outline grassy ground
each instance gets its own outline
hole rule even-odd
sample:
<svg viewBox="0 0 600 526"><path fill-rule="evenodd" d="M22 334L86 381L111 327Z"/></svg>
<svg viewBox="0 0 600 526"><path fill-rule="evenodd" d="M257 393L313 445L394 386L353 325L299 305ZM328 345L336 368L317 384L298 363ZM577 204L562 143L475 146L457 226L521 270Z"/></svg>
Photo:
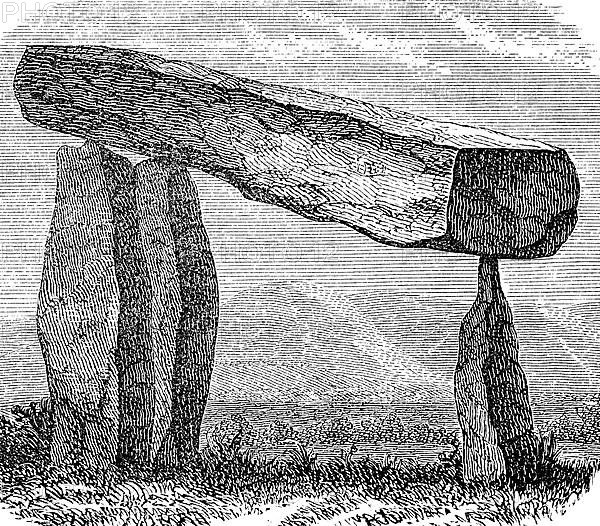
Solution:
<svg viewBox="0 0 600 526"><path fill-rule="evenodd" d="M592 476L599 468L598 464L560 460L549 447L540 453L540 481L519 493L502 486L486 488L465 484L461 476L460 456L455 451L436 462L421 463L389 456L377 459L355 455L352 447L341 449L337 457L322 459L305 446L289 444L288 454L267 459L259 450L245 447L242 433L223 433L232 426L219 426L193 464L183 472L134 473L115 468L106 473L94 474L75 467L61 469L49 466L47 429L43 422L32 426L30 419L2 418L0 422L0 501L14 509L19 516L47 525L137 525L272 524L291 526L326 524L355 524L376 525L399 524L520 524L561 513L589 488Z"/></svg>

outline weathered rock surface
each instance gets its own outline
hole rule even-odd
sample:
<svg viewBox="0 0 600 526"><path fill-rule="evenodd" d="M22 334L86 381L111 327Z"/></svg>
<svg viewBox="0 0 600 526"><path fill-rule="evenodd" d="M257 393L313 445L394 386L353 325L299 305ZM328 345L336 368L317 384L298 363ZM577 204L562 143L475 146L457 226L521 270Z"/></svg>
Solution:
<svg viewBox="0 0 600 526"><path fill-rule="evenodd" d="M114 261L114 228L109 187L107 183L111 175L125 176L133 169L126 160L93 143L87 143L81 148L62 147L57 154L58 174L56 204L46 250L39 299L37 319L40 342L47 368L49 389L54 403L56 422L51 454L53 462L60 464L81 458L92 467L102 468L115 460L117 449L117 434L119 426L116 358L119 308L119 294Z"/></svg>
<svg viewBox="0 0 600 526"><path fill-rule="evenodd" d="M497 481L504 476L517 485L531 482L536 474L538 441L535 435L526 379L518 360L518 342L510 308L501 288L497 259L482 257L479 265L477 298L462 322L459 339L459 354L455 377L455 393L458 416L463 432L463 455L464 475L467 480Z"/></svg>
<svg viewBox="0 0 600 526"><path fill-rule="evenodd" d="M438 122L350 100L298 89L265 85L183 62L172 62L138 52L97 47L28 46L16 73L14 88L24 116L34 124L151 155L169 156L178 162L200 168L236 186L248 198L279 205L313 220L342 222L380 242L401 247L424 247L501 257L529 258L553 255L574 229L579 189L575 168L565 151L533 140L521 140L486 130Z"/></svg>
<svg viewBox="0 0 600 526"><path fill-rule="evenodd" d="M161 172L153 169L152 163L142 162L129 172L116 174L111 179L111 201L115 227L115 264L120 293L120 303L117 364L119 373L120 411L120 437L119 460L136 465L152 465L164 440L172 421L173 388L176 348L176 336L181 308L174 242L170 225L167 183Z"/></svg>
<svg viewBox="0 0 600 526"><path fill-rule="evenodd" d="M168 182L169 218L174 244L181 302L181 309L176 337L176 353L173 380L173 398L172 423L161 453L161 462L169 464L184 463L197 452L200 440L200 427L209 392L210 379L213 368L219 309L217 275L207 233L203 224L197 190L188 172L184 167L164 161L152 161L147 166Z"/></svg>
<svg viewBox="0 0 600 526"><path fill-rule="evenodd" d="M177 335L182 308L174 238L171 229L168 182L165 171L157 167L156 161L143 161L135 166L136 202L140 239L140 251L143 256L148 279L148 289L151 293L147 322L149 353L146 359L147 367L151 367L151 373L147 375L146 393L140 392L142 405L153 401L151 416L151 440L144 442L144 436L136 437L137 443L146 444L144 454L138 462L148 465L155 462L160 449L167 438L167 433L172 423L173 387L175 368Z"/></svg>
<svg viewBox="0 0 600 526"><path fill-rule="evenodd" d="M52 445L52 460L60 464L81 457L93 467L104 467L116 461L147 467L156 462L174 464L184 461L197 451L201 422L206 402L213 363L218 313L218 294L216 273L194 183L185 169L160 160L147 160L134 167L124 158L91 141L80 148L61 147L58 154L58 180L56 205L46 252L38 310L38 325L57 422Z"/></svg>
<svg viewBox="0 0 600 526"><path fill-rule="evenodd" d="M119 410L120 414L119 441L119 461L142 463L149 459L154 423L154 380L153 345L150 325L152 292L149 273L142 247L136 200L136 188L133 168L124 173L108 173L108 178L115 233L114 259L120 299L119 308L118 341L116 359L119 381Z"/></svg>

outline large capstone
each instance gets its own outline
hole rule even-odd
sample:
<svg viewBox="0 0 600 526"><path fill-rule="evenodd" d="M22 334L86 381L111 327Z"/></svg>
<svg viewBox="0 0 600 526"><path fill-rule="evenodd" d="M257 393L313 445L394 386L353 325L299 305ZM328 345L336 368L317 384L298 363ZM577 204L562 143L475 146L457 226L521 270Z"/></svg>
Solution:
<svg viewBox="0 0 600 526"><path fill-rule="evenodd" d="M575 168L564 150L533 140L515 138L483 129L439 122L340 97L243 79L185 62L171 61L135 51L83 46L28 46L17 70L13 86L24 117L37 125L149 155L167 156L184 165L197 167L236 186L245 197L284 207L312 220L340 222L382 243L402 247L422 247L505 258L529 258L553 255L570 235L576 223L579 186Z"/></svg>

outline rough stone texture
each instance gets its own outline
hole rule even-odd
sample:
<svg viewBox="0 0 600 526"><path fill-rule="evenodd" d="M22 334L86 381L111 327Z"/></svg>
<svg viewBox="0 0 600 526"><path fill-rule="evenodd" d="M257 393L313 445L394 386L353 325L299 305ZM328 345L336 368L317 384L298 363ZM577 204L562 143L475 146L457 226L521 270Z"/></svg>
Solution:
<svg viewBox="0 0 600 526"><path fill-rule="evenodd" d="M575 170L565 151L553 152L513 151L509 153L495 149L482 150L464 149L458 152L454 169L454 180L448 204L448 225L446 234L440 238L424 242L420 246L481 255L517 258L532 258L554 254L567 239L575 226L577 218L576 211L579 190Z"/></svg>
<svg viewBox="0 0 600 526"><path fill-rule="evenodd" d="M120 413L119 444L118 461L140 464L149 462L154 420L154 360L150 324L152 294L149 273L142 247L136 201L135 177L133 169L123 173L109 175L110 196L115 228L115 243L114 254L116 275L120 293L119 327L116 359L119 381L119 409Z"/></svg>
<svg viewBox="0 0 600 526"><path fill-rule="evenodd" d="M267 85L238 78L184 62L172 62L138 52L97 47L32 46L28 47L16 72L14 87L24 116L34 124L152 155L168 156L181 163L198 167L236 186L248 198L282 206L313 220L341 222L383 243L405 247L424 247L501 257L531 258L552 255L568 237L575 225L579 187L575 168L564 151L533 140L521 140L486 130L438 122L363 103L304 90Z"/></svg>
<svg viewBox="0 0 600 526"><path fill-rule="evenodd" d="M148 467L158 462L173 465L187 461L197 450L214 358L218 313L218 294L216 272L194 184L186 169L161 160L147 160L133 167L127 160L90 141L80 148L60 148L58 155L58 182L55 212L47 247L38 310L39 335L47 365L50 390L57 412L57 427L53 438L52 457L57 464L81 457L92 466L103 467L116 461Z"/></svg>
<svg viewBox="0 0 600 526"><path fill-rule="evenodd" d="M497 259L482 257L479 265L477 298L462 322L459 339L459 354L455 378L457 412L463 433L463 449L464 475L466 479L490 481L500 479L503 475L518 486L532 481L535 477L538 441L535 435L526 379L518 360L518 342L510 308L502 291Z"/></svg>
<svg viewBox="0 0 600 526"><path fill-rule="evenodd" d="M172 394L175 357L175 338L181 307L173 238L170 227L167 183L161 173L153 168L153 164L149 161L138 164L133 170L111 178L111 200L115 225L115 255L116 273L120 291L120 304L117 364L119 375L120 413L120 435L119 460L131 464L146 466L152 465L171 423Z"/></svg>
<svg viewBox="0 0 600 526"><path fill-rule="evenodd" d="M142 251L145 256L152 294L151 306L148 319L152 349L152 397L154 401L153 437L146 461L151 464L158 460L158 454L165 441L172 422L173 394L177 336L182 308L179 279L175 251L175 243L171 229L168 174L157 161L149 160L135 165L135 175L137 187L136 195Z"/></svg>
<svg viewBox="0 0 600 526"><path fill-rule="evenodd" d="M46 249L37 316L39 338L47 369L49 387L55 410L56 420L51 452L52 460L59 465L81 458L91 467L102 468L113 462L117 452L118 410L117 375L115 356L117 346L119 295L113 255L114 245L114 228L108 184L109 174L127 174L132 168L126 160L95 144L87 143L81 148L62 147L57 154L58 174L55 208Z"/></svg>
<svg viewBox="0 0 600 526"><path fill-rule="evenodd" d="M466 480L488 482L500 480L506 473L504 458L498 442L498 437L491 420L486 386L484 382L483 372L487 347L480 322L481 306L476 303L463 320L459 338L459 354L455 377L455 398L459 423L463 433L463 475Z"/></svg>
<svg viewBox="0 0 600 526"><path fill-rule="evenodd" d="M197 191L186 169L167 161L155 160L145 166L156 173L156 177L167 181L170 225L174 243L178 281L181 300L181 306L176 335L176 352L172 385L173 393L172 418L171 426L156 461L161 464L178 465L186 462L198 451L200 439L200 427L208 396L210 380L213 368L218 318L218 288L216 272L207 234L202 221Z"/></svg>

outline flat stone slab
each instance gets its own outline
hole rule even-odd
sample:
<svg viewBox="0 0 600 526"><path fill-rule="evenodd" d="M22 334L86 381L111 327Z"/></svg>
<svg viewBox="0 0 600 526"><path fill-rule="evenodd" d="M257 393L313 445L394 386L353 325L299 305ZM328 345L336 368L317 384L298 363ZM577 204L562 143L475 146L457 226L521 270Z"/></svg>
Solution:
<svg viewBox="0 0 600 526"><path fill-rule="evenodd" d="M534 140L518 139L483 129L438 122L345 98L242 79L186 62L171 61L135 51L83 46L32 46L27 49L17 69L14 86L24 117L36 125L150 155L166 156L179 163L197 167L234 185L248 198L284 207L312 220L340 222L380 242L398 247L422 247L507 258L529 258L553 255L575 228L579 186L575 168L565 151Z"/></svg>

